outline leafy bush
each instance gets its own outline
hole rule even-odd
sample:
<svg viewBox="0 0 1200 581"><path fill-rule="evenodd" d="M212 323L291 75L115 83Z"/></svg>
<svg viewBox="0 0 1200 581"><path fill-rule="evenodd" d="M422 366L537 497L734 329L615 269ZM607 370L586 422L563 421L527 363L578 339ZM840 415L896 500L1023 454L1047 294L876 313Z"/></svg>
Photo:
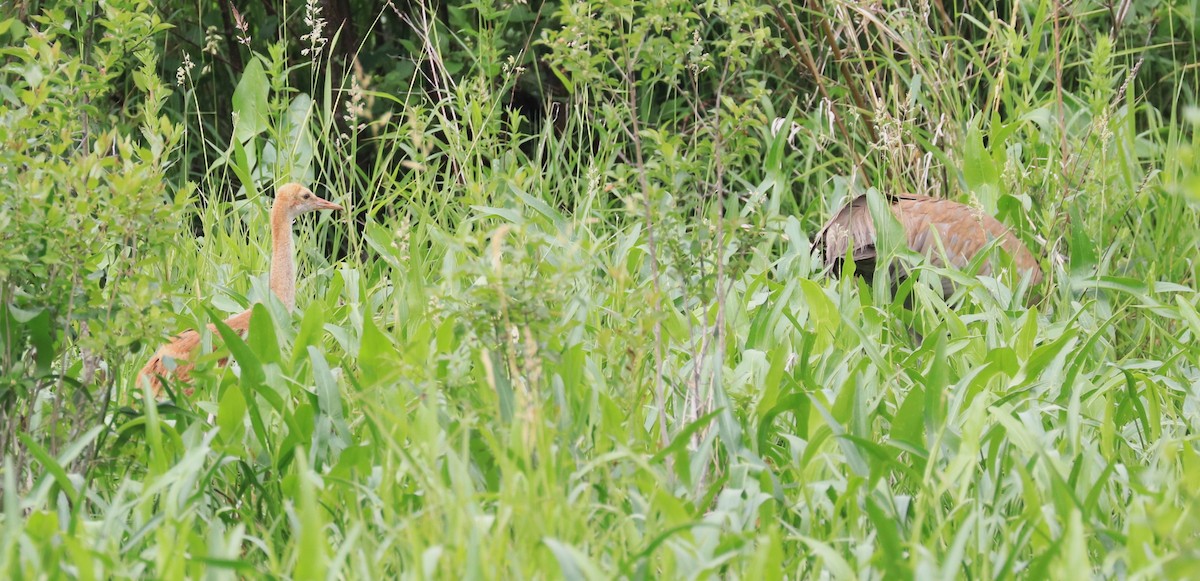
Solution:
<svg viewBox="0 0 1200 581"><path fill-rule="evenodd" d="M144 354L141 343L160 334L164 291L147 274L160 267L180 231L182 204L188 193L169 191L166 175L182 132L166 116L162 105L171 92L158 77L156 41L166 28L146 1L52 7L25 23L11 18L0 23L6 46L0 83L4 88L0 114L0 244L6 249L0 261L0 450L6 456L17 456L16 469L24 471L31 452L44 464L46 454L57 455L67 443L78 444L84 431L94 438L105 421L111 389L123 376L120 369L130 352Z"/></svg>

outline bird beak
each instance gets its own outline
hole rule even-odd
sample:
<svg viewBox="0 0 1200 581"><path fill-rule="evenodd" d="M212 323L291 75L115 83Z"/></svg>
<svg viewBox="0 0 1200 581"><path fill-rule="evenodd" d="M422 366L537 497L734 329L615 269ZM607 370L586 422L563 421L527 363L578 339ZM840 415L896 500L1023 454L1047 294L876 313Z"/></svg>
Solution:
<svg viewBox="0 0 1200 581"><path fill-rule="evenodd" d="M316 209L321 210L332 210L341 211L345 209L337 204L318 197L315 200L317 206Z"/></svg>

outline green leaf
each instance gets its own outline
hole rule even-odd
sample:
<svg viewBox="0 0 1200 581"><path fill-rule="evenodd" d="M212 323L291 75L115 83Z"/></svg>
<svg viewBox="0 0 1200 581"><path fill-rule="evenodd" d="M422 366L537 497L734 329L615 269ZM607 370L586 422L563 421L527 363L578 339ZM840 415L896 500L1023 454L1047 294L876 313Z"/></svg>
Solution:
<svg viewBox="0 0 1200 581"><path fill-rule="evenodd" d="M246 189L248 195L253 193L255 183L253 178L254 168L256 164L254 157L256 149L253 147L246 147L241 141L235 140L232 146L233 161L229 166Z"/></svg>
<svg viewBox="0 0 1200 581"><path fill-rule="evenodd" d="M1178 294L1174 297L1179 308L1179 312L1187 323L1191 331L1193 341L1200 341L1200 315L1192 304L1188 302L1184 296Z"/></svg>
<svg viewBox="0 0 1200 581"><path fill-rule="evenodd" d="M946 350L947 348L945 335L939 334L936 339L934 353L926 379L925 386L925 398L923 412L926 434L925 444L927 449L932 449L945 421L945 413L943 401L946 391L950 384L949 373Z"/></svg>
<svg viewBox="0 0 1200 581"><path fill-rule="evenodd" d="M375 324L372 316L368 314L363 317L363 328L358 362L364 384L369 385L379 385L385 380L395 376L398 372L399 368L397 364L400 360L400 356L392 342L392 338L382 333Z"/></svg>
<svg viewBox="0 0 1200 581"><path fill-rule="evenodd" d="M325 581L329 546L325 533L324 510L318 502L316 476L309 468L302 449L297 449L295 454L296 462L296 478L299 497L296 508L296 518L294 534L297 541L296 547L298 559L293 573L296 579L318 581Z"/></svg>
<svg viewBox="0 0 1200 581"><path fill-rule="evenodd" d="M39 373L48 373L56 357L54 324L49 310L43 310L25 324L29 332L30 341L36 349L36 367Z"/></svg>
<svg viewBox="0 0 1200 581"><path fill-rule="evenodd" d="M979 126L978 119L974 119L968 128L963 150L962 175L968 192L976 193L984 203L985 211L994 214L995 206L995 198L1000 190L999 176L1000 172L990 153L984 144L983 130ZM985 191L991 194L984 195Z"/></svg>
<svg viewBox="0 0 1200 581"><path fill-rule="evenodd" d="M304 93L299 93L289 104L287 114L287 141L279 146L287 152L285 158L289 165L283 172L295 180L299 180L311 174L314 154L314 147L312 138L308 128L313 114L313 102L310 96Z"/></svg>
<svg viewBox="0 0 1200 581"><path fill-rule="evenodd" d="M247 338L249 347L259 361L263 363L279 363L281 359L280 348L274 323L266 305L257 302L252 308L250 323L250 328Z"/></svg>
<svg viewBox="0 0 1200 581"><path fill-rule="evenodd" d="M815 337L815 350L824 350L838 334L841 318L834 303L825 293L823 288L813 281L801 278L798 282L808 308L808 317L811 323L811 331Z"/></svg>
<svg viewBox="0 0 1200 581"><path fill-rule="evenodd" d="M19 323L26 323L32 320L36 317L44 313L46 309L36 309L28 310L20 308L11 303L7 305L8 309L12 316L13 320Z"/></svg>
<svg viewBox="0 0 1200 581"><path fill-rule="evenodd" d="M917 448L924 451L926 438L923 437L925 421L924 407L925 403L925 391L920 385L914 385L907 395L896 413L892 423L890 435L891 439Z"/></svg>
<svg viewBox="0 0 1200 581"><path fill-rule="evenodd" d="M508 373L507 365L499 353L485 348L479 353L479 357L484 360L485 373L489 372L489 380L496 392L501 419L507 424L511 423L515 412L515 397L513 389Z"/></svg>
<svg viewBox="0 0 1200 581"><path fill-rule="evenodd" d="M293 352L290 367L295 369L301 358L306 355L308 347L319 344L325 321L324 312L325 306L319 301L314 301L307 306L292 347Z"/></svg>
<svg viewBox="0 0 1200 581"><path fill-rule="evenodd" d="M73 504L78 502L78 492L71 481L62 465L42 446L27 434L22 432L17 435L28 451L43 467L51 476L55 482Z"/></svg>
<svg viewBox="0 0 1200 581"><path fill-rule="evenodd" d="M471 208L482 214L496 216L501 218L508 222L515 224L524 224L523 216L519 210L508 208L501 208L478 205L472 205Z"/></svg>
<svg viewBox="0 0 1200 581"><path fill-rule="evenodd" d="M563 578L569 581L576 581L608 579L587 555L573 546L553 538L547 537L542 540L558 561Z"/></svg>
<svg viewBox="0 0 1200 581"><path fill-rule="evenodd" d="M314 374L319 416L318 421L322 419L330 422L335 437L332 441L323 443L336 453L344 449L353 441L344 414L341 395L330 368L321 351L314 347L309 346L308 351ZM326 435L318 431L318 438Z"/></svg>
<svg viewBox="0 0 1200 581"><path fill-rule="evenodd" d="M565 227L566 221L562 214L553 208L544 201L529 194L522 189L513 181L509 180L508 184L509 188L524 204L550 220L557 230L562 231Z"/></svg>
<svg viewBox="0 0 1200 581"><path fill-rule="evenodd" d="M877 190L873 188L866 192L869 213L872 218L876 234L875 245L878 265L892 264L893 259L907 248L907 240L904 230L893 212L891 202ZM890 277L875 277L881 284L890 285Z"/></svg>
<svg viewBox="0 0 1200 581"><path fill-rule="evenodd" d="M244 450L245 446L241 444L245 434L245 426L244 422L247 406L242 390L231 388L225 390L220 400L216 420L218 430L221 440L229 447L227 453L239 455L239 451Z"/></svg>
<svg viewBox="0 0 1200 581"><path fill-rule="evenodd" d="M720 414L722 410L718 409L710 412L690 423L673 438L669 445L661 449L650 459L651 463L655 463L660 461L668 455L686 452L692 436L701 429L705 427L715 418Z"/></svg>
<svg viewBox="0 0 1200 581"><path fill-rule="evenodd" d="M215 312L210 309L206 308L216 329L220 335L224 344L241 368L240 375L242 385L258 389L265 381L265 376L259 359L237 332L233 331Z"/></svg>
<svg viewBox="0 0 1200 581"><path fill-rule="evenodd" d="M398 255L398 250L394 233L385 228L368 216L364 232L366 241L376 254L391 266L397 269L403 268Z"/></svg>
<svg viewBox="0 0 1200 581"><path fill-rule="evenodd" d="M879 541L879 546L875 553L877 558L881 559L884 565L885 576L889 579L913 579L912 571L905 566L903 556L907 551L901 540L897 519L893 517L879 504L874 495L867 495L865 506L867 514Z"/></svg>
<svg viewBox="0 0 1200 581"><path fill-rule="evenodd" d="M245 143L257 135L268 129L270 125L268 103L270 84L259 58L252 58L243 71L242 77L235 88L232 98L232 105L236 118L234 133L236 140L240 143Z"/></svg>

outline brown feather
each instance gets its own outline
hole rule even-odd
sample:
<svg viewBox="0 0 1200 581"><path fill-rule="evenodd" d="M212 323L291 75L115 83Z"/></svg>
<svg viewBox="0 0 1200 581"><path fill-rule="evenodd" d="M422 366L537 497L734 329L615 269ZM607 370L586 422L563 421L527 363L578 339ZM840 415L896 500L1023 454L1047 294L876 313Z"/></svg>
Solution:
<svg viewBox="0 0 1200 581"><path fill-rule="evenodd" d="M856 262L876 258L874 225L867 206L866 195L857 197L840 209L823 227L814 240L814 246L820 244L824 246L826 260L836 260L836 267L840 273L841 260L845 258L848 249L852 248L851 259Z"/></svg>
<svg viewBox="0 0 1200 581"><path fill-rule="evenodd" d="M963 269L993 240L999 239L1001 248L1010 255L1016 268L1030 275L1032 284L1039 284L1044 276L1037 260L1023 243L995 218L973 207L949 200L910 194L889 195L892 211L905 233L908 248L927 257L931 264ZM863 195L857 197L837 211L818 233L813 242L814 249L821 247L834 275L840 274L845 256L849 252L859 274L870 280L873 275L876 257L874 224L867 205L867 197ZM991 275L994 271L990 260L981 265L980 274ZM952 291L949 281L943 281L943 293L948 296Z"/></svg>
<svg viewBox="0 0 1200 581"><path fill-rule="evenodd" d="M138 373L138 387L140 391L143 378L148 381L155 397L161 397L163 387L161 378L173 377L178 382L185 384L190 382L190 373L194 366L190 361L193 352L200 346L201 334L194 329L190 329L173 338L170 342L162 346ZM224 323L240 336L245 337L248 332L251 310L247 310L225 320ZM219 335L214 324L206 325L211 333L219 342ZM164 357L172 359L175 365L174 370L168 370ZM224 366L229 358L223 358L218 361L218 366ZM184 388L185 395L191 395L193 390L189 388Z"/></svg>

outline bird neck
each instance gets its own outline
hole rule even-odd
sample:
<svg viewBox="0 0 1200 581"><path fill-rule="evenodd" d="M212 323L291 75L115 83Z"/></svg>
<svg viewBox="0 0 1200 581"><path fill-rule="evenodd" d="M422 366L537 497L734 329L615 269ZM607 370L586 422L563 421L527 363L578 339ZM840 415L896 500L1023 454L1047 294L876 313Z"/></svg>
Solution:
<svg viewBox="0 0 1200 581"><path fill-rule="evenodd" d="M291 310L295 305L295 293L296 277L294 251L292 235L293 220L284 209L277 204L272 208L271 217L272 247L272 255L270 269L270 290Z"/></svg>

